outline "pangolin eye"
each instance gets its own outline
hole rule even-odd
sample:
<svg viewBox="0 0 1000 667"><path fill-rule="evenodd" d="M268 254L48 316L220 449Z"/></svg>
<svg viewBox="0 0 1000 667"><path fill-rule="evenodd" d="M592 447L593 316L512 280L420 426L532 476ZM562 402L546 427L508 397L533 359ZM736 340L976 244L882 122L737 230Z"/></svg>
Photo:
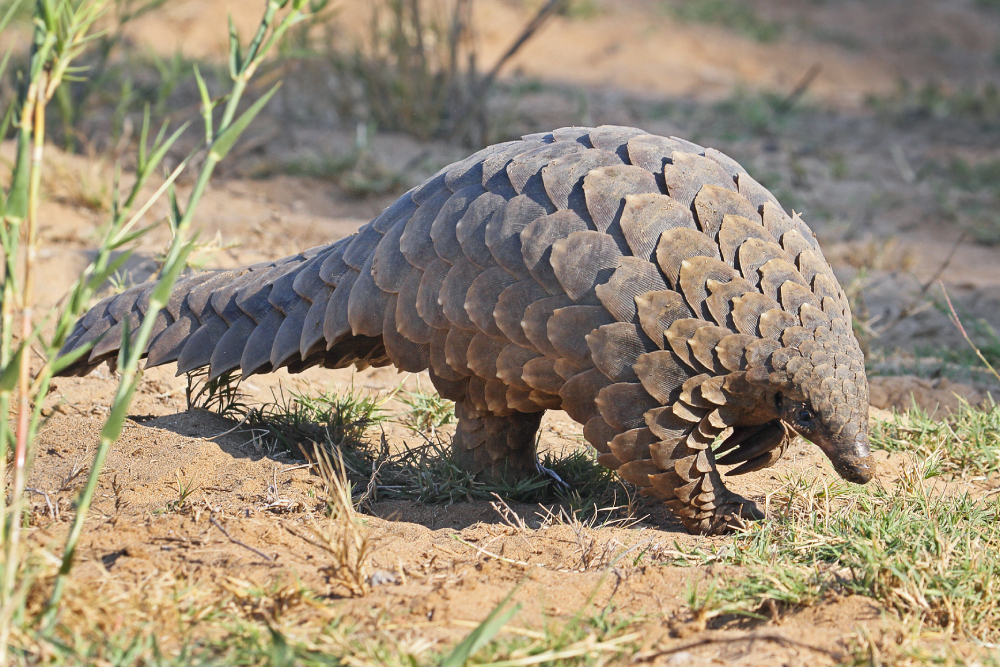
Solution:
<svg viewBox="0 0 1000 667"><path fill-rule="evenodd" d="M802 427L811 427L814 422L814 415L810 409L803 407L798 412L796 415L796 420Z"/></svg>

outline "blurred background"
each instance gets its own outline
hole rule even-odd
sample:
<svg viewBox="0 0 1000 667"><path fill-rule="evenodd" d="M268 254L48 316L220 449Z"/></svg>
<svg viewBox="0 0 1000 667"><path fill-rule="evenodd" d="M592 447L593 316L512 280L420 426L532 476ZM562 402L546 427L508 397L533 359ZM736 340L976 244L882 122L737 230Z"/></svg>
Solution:
<svg viewBox="0 0 1000 667"><path fill-rule="evenodd" d="M200 214L203 243L194 261L201 267L231 266L284 255L351 233L405 191L445 165L489 144L567 125L629 125L715 147L736 159L812 226L853 302L856 330L867 351L875 404L907 402L911 392L929 392L940 402L953 401L953 392L977 401L994 387L948 315L942 284L975 343L992 363L1000 362L1000 207L1000 0L313 0L313 17L293 28L276 62L254 80L249 102L280 79L284 85L223 165ZM118 160L128 170L145 106L172 126L195 123L176 149L175 162L198 144L199 95L192 69L196 65L213 92L228 80L226 16L244 41L257 25L263 2L243 0L117 0L84 58L89 69L53 103L49 122L58 167L44 184L48 272L53 286L79 274L112 201L111 178ZM31 3L24 3L23 16L2 36L15 61L26 58ZM141 280L156 266L153 245L111 289ZM9 76L0 83L0 106L12 98L15 83ZM8 172L13 151L9 139L2 145L0 171ZM907 376L884 384L879 376Z"/></svg>

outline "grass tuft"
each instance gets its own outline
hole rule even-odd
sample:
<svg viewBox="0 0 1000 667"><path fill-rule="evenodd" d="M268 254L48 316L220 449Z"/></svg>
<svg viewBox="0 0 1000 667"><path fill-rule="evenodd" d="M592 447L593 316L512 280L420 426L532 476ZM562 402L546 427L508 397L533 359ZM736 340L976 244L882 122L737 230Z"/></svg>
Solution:
<svg viewBox="0 0 1000 667"><path fill-rule="evenodd" d="M378 396L369 392L356 392L352 386L340 395L332 389L315 396L291 391L286 395L282 389L272 402L259 407L250 409L247 413L247 424L251 430L264 432L263 440L268 444L268 450L277 446L297 454L302 452L302 446L309 443L318 443L329 451L346 446L351 447L360 444L361 436L369 427L386 421L387 417L383 409L384 400L379 400Z"/></svg>
<svg viewBox="0 0 1000 667"><path fill-rule="evenodd" d="M894 414L890 420L877 422L871 432L871 442L874 447L897 452L907 452L924 461L939 460L939 472L963 477L985 476L1000 472L1000 409L991 398L985 409L974 408L963 400L957 413L946 416L933 416L915 405L906 415Z"/></svg>
<svg viewBox="0 0 1000 667"><path fill-rule="evenodd" d="M240 419L259 445L268 451L284 451L316 461L312 449L317 446L325 455L343 462L357 498L363 498L365 504L381 499L412 500L428 504L449 504L466 500L491 500L496 494L513 502L536 503L555 503L563 505L568 515L589 519L600 517L602 524L634 509L634 491L613 472L597 463L595 453L583 448L543 455L537 473L511 483L479 481L455 462L447 436L438 429L454 421L453 404L435 394L402 392L401 401L410 408L402 420L420 441L392 450L384 435L377 439L368 437L369 430L390 419L383 407L388 398L356 391L351 386L340 394L331 389L317 396L284 391L272 402L259 407L248 407L232 374L204 384L196 374L188 392L190 405Z"/></svg>
<svg viewBox="0 0 1000 667"><path fill-rule="evenodd" d="M425 393L419 392L402 392L398 399L408 408L402 420L404 424L415 431L429 434L433 438L438 428L455 422L455 405L453 401L445 399L436 393Z"/></svg>
<svg viewBox="0 0 1000 667"><path fill-rule="evenodd" d="M726 580L714 594L713 609L720 613L756 614L772 605L802 607L831 594L852 594L870 597L897 614L952 633L993 642L1000 634L1000 523L1000 504L994 499L976 499L968 495L947 495L931 493L922 481L928 474L927 466L916 463L895 489L877 482L865 488L792 480L768 498L768 521L750 525L729 544L710 551L695 549L678 560L677 564L722 563L746 568L738 575Z"/></svg>
<svg viewBox="0 0 1000 667"><path fill-rule="evenodd" d="M747 3L740 0L671 0L660 3L664 11L685 22L700 23L720 26L759 42L773 42L779 39L783 32L783 28L781 24L765 20L758 15L751 3Z"/></svg>
<svg viewBox="0 0 1000 667"><path fill-rule="evenodd" d="M370 590L370 568L368 564L372 549L372 545L356 514L351 483L347 475L347 470L340 452L335 459L319 447L314 445L313 454L316 468L323 482L327 507L327 522L312 521L307 527L311 537L305 538L309 543L322 548L332 559L323 569L331 580L343 586L354 596L365 596Z"/></svg>

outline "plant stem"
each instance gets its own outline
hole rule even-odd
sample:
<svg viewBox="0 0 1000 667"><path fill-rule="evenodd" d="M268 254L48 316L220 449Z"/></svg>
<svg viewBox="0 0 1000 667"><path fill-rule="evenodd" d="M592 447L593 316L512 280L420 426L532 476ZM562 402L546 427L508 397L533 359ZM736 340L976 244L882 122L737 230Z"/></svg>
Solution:
<svg viewBox="0 0 1000 667"><path fill-rule="evenodd" d="M961 322L955 308L952 303L945 287L943 281L939 281L940 285L948 306L952 322L957 328L963 337L973 350L979 359L998 381L1000 381L1000 375L971 339Z"/></svg>
<svg viewBox="0 0 1000 667"><path fill-rule="evenodd" d="M51 632L54 628L62 595L74 562L75 552L110 448L118 438L128 408L142 375L138 366L151 336L157 315L166 305L170 291L193 245L184 240L193 220L196 208L206 189L214 170L228 148L216 151L215 143L233 123L238 105L249 79L274 41L263 41L281 4L270 0L264 18L247 54L247 59L236 76L223 118L208 146L208 154L187 202L187 206L173 230L174 235L161 270L161 277L150 298L146 313L133 340L130 332L124 329L118 362L121 378L108 419L105 423L86 484L77 501L76 514L66 542L60 569L41 620L42 632ZM282 26L290 23L300 12L296 8L291 15L285 17ZM206 126L210 127L210 110L206 108ZM116 233L108 238L116 239Z"/></svg>
<svg viewBox="0 0 1000 667"><path fill-rule="evenodd" d="M29 85L26 103L22 112L22 131L26 128L31 132L32 152L30 165L27 215L23 224L25 259L21 297L21 345L25 346L20 357L17 428L14 455L13 483L9 513L9 530L5 537L6 566L3 572L2 592L3 608L0 614L0 664L5 660L9 634L9 622L13 609L13 592L18 568L13 565L19 560L21 528L27 472L26 467L31 419L33 408L31 398L31 351L28 342L32 336L37 224L42 165L44 156L46 92L49 72L43 69Z"/></svg>

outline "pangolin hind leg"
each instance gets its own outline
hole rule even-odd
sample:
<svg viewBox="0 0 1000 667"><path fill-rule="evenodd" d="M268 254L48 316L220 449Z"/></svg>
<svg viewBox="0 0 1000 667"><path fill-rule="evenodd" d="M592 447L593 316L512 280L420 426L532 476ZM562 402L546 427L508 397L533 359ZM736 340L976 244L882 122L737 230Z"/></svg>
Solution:
<svg viewBox="0 0 1000 667"><path fill-rule="evenodd" d="M457 427L452 446L454 460L462 469L491 481L516 482L537 472L536 446L536 435L543 412L525 413L515 412L501 417L476 408L470 402L461 401L456 404Z"/></svg>

